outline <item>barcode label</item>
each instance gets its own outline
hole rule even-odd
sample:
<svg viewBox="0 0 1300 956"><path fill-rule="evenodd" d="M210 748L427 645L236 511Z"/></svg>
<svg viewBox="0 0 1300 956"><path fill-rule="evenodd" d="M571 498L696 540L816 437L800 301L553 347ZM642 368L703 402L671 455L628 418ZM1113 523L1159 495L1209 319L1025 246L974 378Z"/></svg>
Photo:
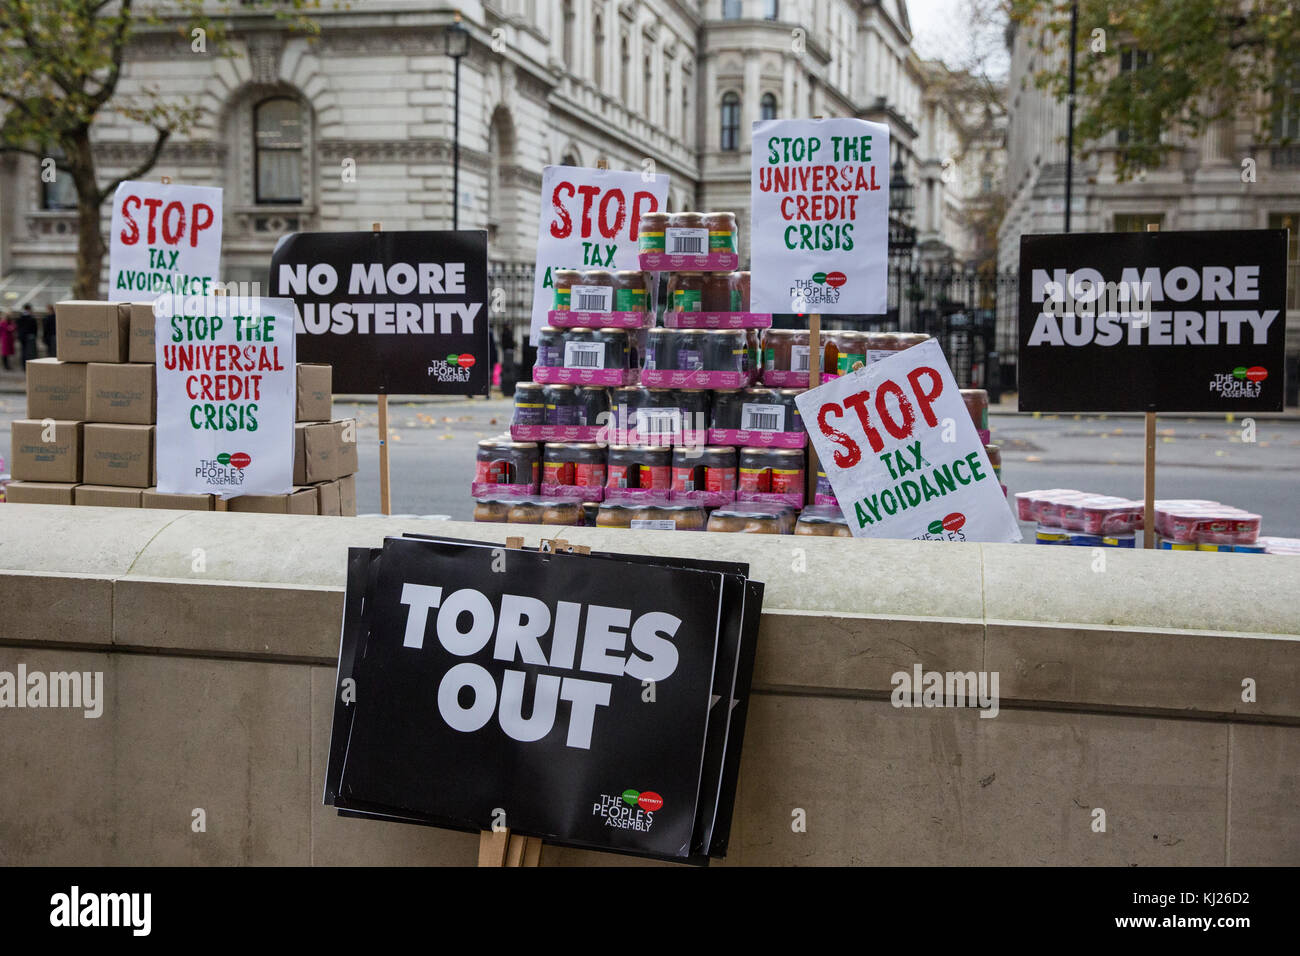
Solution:
<svg viewBox="0 0 1300 956"><path fill-rule="evenodd" d="M867 360L865 365L871 365L886 358L890 357L898 353L893 350L869 350L867 353Z"/></svg>
<svg viewBox="0 0 1300 956"><path fill-rule="evenodd" d="M631 529L662 530L676 530L675 521L670 519L632 519L630 522Z"/></svg>
<svg viewBox="0 0 1300 956"><path fill-rule="evenodd" d="M637 431L644 436L652 435L665 437L679 434L681 430L681 416L678 409L660 409L640 408L638 412L638 426Z"/></svg>
<svg viewBox="0 0 1300 956"><path fill-rule="evenodd" d="M613 288L606 286L575 286L571 290L571 307L577 311L611 312Z"/></svg>
<svg viewBox="0 0 1300 956"><path fill-rule="evenodd" d="M810 346L791 345L791 371L800 372L807 372L810 368Z"/></svg>
<svg viewBox="0 0 1300 956"><path fill-rule="evenodd" d="M777 431L784 431L785 407L780 405L755 404L745 403L742 406L742 417L741 426L742 430Z"/></svg>
<svg viewBox="0 0 1300 956"><path fill-rule="evenodd" d="M671 254L702 254L708 251L708 229L680 228L668 228L666 232L666 251Z"/></svg>
<svg viewBox="0 0 1300 956"><path fill-rule="evenodd" d="M603 361L605 349L603 343L565 342L564 368L592 369L604 369Z"/></svg>

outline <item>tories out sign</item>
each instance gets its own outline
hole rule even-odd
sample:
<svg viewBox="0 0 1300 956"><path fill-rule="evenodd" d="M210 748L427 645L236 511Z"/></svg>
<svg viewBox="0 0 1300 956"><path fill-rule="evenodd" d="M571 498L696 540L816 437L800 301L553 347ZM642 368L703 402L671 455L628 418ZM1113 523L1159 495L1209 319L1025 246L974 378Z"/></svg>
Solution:
<svg viewBox="0 0 1300 956"><path fill-rule="evenodd" d="M157 375L157 488L162 493L217 494L224 498L248 494L286 494L292 490L296 397L294 303L287 299L221 296L196 297L162 296L154 302Z"/></svg>
<svg viewBox="0 0 1300 956"><path fill-rule="evenodd" d="M705 852L711 843L730 728L740 738L727 699L746 696L736 687L741 627L756 626L758 605L744 626L738 605L725 602L728 573L590 555L552 555L458 542L389 538L365 568L349 573L349 587L365 585L361 615L350 619L347 602L340 671L355 678L355 703L336 707L335 741L345 743L333 802L340 806L486 830L495 824L558 841L679 859ZM364 630L360 643L348 647L349 619ZM724 625L730 637L729 664L721 650Z"/></svg>
<svg viewBox="0 0 1300 956"><path fill-rule="evenodd" d="M1284 400L1287 233L1283 230L1046 235L1021 237L1019 315L1019 409L1030 411L1281 411Z"/></svg>
<svg viewBox="0 0 1300 956"><path fill-rule="evenodd" d="M751 201L752 215L751 304L757 312L843 314L882 314L887 308L888 203L890 146L888 126L859 119L767 120L753 124Z"/></svg>
<svg viewBox="0 0 1300 956"><path fill-rule="evenodd" d="M302 233L283 236L272 255L271 290L297 303L300 361L332 364L335 393L486 394L490 382L487 295L487 233L481 229L437 232L404 232Z"/></svg>
<svg viewBox="0 0 1300 956"><path fill-rule="evenodd" d="M539 226L530 339L534 340L539 330L547 324L547 313L554 308L553 270L566 268L583 269L638 270L638 228L641 215L665 208L669 182L667 175L549 165L543 169L541 212Z"/></svg>
<svg viewBox="0 0 1300 956"><path fill-rule="evenodd" d="M110 235L109 299L119 301L149 301L161 294L208 295L217 279L222 241L222 189L136 181L127 181L118 185L113 202Z"/></svg>
<svg viewBox="0 0 1300 956"><path fill-rule="evenodd" d="M938 342L930 339L796 397L797 405L853 535L861 537L998 542L1019 542L1021 535Z"/></svg>

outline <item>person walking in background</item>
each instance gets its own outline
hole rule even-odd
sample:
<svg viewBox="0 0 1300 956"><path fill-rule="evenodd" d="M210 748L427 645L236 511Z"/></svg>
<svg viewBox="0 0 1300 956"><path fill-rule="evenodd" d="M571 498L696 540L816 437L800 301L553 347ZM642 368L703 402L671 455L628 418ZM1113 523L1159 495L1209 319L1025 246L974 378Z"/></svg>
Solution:
<svg viewBox="0 0 1300 956"><path fill-rule="evenodd" d="M56 357L56 316L52 303L43 319L41 332L45 347L47 357Z"/></svg>
<svg viewBox="0 0 1300 956"><path fill-rule="evenodd" d="M9 314L0 314L0 358L6 371L11 369L11 358L14 354L14 347L16 328L15 322Z"/></svg>
<svg viewBox="0 0 1300 956"><path fill-rule="evenodd" d="M26 305L22 309L17 320L17 336L21 349L21 363L24 371L27 362L38 358L37 351L37 320L30 307Z"/></svg>

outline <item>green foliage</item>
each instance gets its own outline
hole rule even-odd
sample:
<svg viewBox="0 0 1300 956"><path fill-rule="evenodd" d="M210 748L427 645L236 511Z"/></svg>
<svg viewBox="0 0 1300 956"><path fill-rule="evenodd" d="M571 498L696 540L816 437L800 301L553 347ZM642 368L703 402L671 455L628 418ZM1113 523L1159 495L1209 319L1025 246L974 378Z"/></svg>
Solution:
<svg viewBox="0 0 1300 956"><path fill-rule="evenodd" d="M78 192L79 240L75 294L93 299L103 252L99 229L99 208L121 181L141 178L154 166L169 137L189 131L200 116L199 107L155 85L139 88L127 96L118 92L130 41L139 33L176 30L177 56L231 57L237 55L230 36L230 17L272 13L289 29L315 35L320 29L307 12L321 7L321 0L176 0L139 6L132 0L0 0L0 152L19 152L54 161L72 179ZM156 131L152 149L138 166L109 182L99 184L90 136L91 124L108 112L151 126Z"/></svg>
<svg viewBox="0 0 1300 956"><path fill-rule="evenodd" d="M1251 115L1261 142L1284 142L1283 111L1300 110L1300 99L1292 91L1300 78L1300 11L1295 0L1078 0L1076 135L1084 145L1083 155L1095 152L1112 133L1118 135L1117 169L1122 179L1162 163L1180 136L1194 137L1222 118ZM1012 24L1038 46L1032 67L1035 85L1064 100L1068 91L1069 0L1008 0Z"/></svg>

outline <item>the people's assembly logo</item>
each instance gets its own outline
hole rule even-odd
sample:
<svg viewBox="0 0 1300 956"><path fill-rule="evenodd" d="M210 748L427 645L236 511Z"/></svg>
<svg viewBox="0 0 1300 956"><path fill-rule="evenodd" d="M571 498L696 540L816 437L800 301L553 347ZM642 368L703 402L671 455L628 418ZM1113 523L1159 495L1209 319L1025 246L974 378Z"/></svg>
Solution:
<svg viewBox="0 0 1300 956"><path fill-rule="evenodd" d="M1260 395L1263 381L1268 377L1268 370L1261 366L1238 366L1230 372L1215 374L1209 384L1210 390L1226 398L1255 398Z"/></svg>
<svg viewBox="0 0 1300 956"><path fill-rule="evenodd" d="M629 788L620 794L601 794L598 801L593 804L592 814L603 817L606 826L624 829L632 829L641 832L649 832L653 824L655 812L661 810L664 804L663 797L653 791L640 792Z"/></svg>
<svg viewBox="0 0 1300 956"><path fill-rule="evenodd" d="M809 305L828 304L838 303L840 296L840 290L847 282L847 277L844 273L836 271L828 274L821 272L816 273L806 280L796 280L790 290L794 311L799 312L805 311Z"/></svg>
<svg viewBox="0 0 1300 956"><path fill-rule="evenodd" d="M244 471L252 462L251 456L244 452L230 453L222 452L213 459L201 459L195 470L196 477L202 478L210 486L228 487L234 485L242 485L244 481Z"/></svg>
<svg viewBox="0 0 1300 956"><path fill-rule="evenodd" d="M434 359L429 362L427 375L439 382L468 382L471 374L470 370L476 362L475 356L469 353L457 354L449 354L445 359Z"/></svg>

